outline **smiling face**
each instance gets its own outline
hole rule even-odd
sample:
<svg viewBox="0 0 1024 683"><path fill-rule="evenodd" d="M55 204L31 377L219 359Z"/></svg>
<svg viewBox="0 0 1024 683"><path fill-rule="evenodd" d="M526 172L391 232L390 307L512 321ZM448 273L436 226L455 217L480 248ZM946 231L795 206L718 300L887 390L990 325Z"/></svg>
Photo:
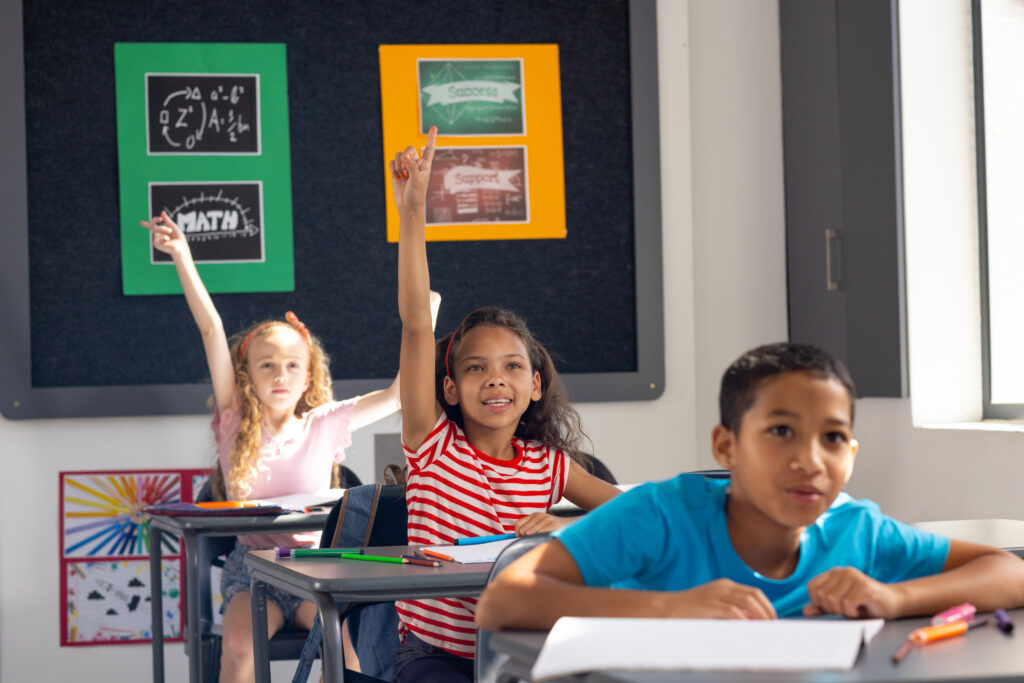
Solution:
<svg viewBox="0 0 1024 683"><path fill-rule="evenodd" d="M293 412L309 383L309 348L302 336L293 328L283 325L275 325L265 334L254 338L247 349L247 367L257 396L266 411L280 414Z"/></svg>
<svg viewBox="0 0 1024 683"><path fill-rule="evenodd" d="M479 427L492 430L511 430L506 438L511 438L520 419L532 400L539 400L542 394L540 374L532 369L526 345L518 335L506 328L480 324L466 332L459 345L451 369L454 379L446 377L444 381L445 400L452 405L459 404L467 434Z"/></svg>
<svg viewBox="0 0 1024 683"><path fill-rule="evenodd" d="M851 399L847 389L835 378L820 378L806 371L789 371L761 381L752 404L742 417L736 433L719 424L713 432L713 450L718 463L732 471L728 513L731 521L739 521L746 529L779 532L801 531L827 510L846 484L852 472L857 447L852 438Z"/></svg>

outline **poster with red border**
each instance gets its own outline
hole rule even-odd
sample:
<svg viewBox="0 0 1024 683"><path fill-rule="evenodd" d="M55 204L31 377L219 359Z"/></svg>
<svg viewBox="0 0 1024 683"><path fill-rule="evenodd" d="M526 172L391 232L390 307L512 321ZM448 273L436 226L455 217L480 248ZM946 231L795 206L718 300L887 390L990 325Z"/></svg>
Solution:
<svg viewBox="0 0 1024 683"><path fill-rule="evenodd" d="M149 505L177 501L191 502L208 475L209 469L178 469L69 471L59 473L60 527L59 551L60 555L61 646L72 646L150 642L152 622L150 605L149 518L143 510ZM163 534L162 569L165 640L181 640L184 622L183 575L183 550L177 538Z"/></svg>

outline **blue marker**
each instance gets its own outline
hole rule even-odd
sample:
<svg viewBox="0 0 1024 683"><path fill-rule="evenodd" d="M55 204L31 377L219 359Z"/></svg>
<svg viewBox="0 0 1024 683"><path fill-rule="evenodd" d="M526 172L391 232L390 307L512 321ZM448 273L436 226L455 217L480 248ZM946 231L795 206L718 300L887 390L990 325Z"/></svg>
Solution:
<svg viewBox="0 0 1024 683"><path fill-rule="evenodd" d="M505 533L507 534L490 535L462 538L454 540L456 545L464 545L479 544L505 540L516 538L516 533Z"/></svg>

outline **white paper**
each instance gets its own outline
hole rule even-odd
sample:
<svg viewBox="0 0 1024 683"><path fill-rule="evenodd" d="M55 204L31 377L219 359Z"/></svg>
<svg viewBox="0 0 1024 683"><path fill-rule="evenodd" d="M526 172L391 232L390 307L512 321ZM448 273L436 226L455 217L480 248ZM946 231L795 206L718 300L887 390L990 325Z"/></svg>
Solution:
<svg viewBox="0 0 1024 683"><path fill-rule="evenodd" d="M494 562L503 549L513 542L519 539L514 538L497 541L465 545L433 546L427 546L432 550L451 557L457 562L466 564L473 563L479 563Z"/></svg>
<svg viewBox="0 0 1024 683"><path fill-rule="evenodd" d="M694 619L601 618L562 617L551 629L532 671L534 680L598 670L757 670L761 671L848 670L853 667L861 645L870 641L882 627L884 620L793 619L761 621Z"/></svg>
<svg viewBox="0 0 1024 683"><path fill-rule="evenodd" d="M279 505L285 509L302 510L309 507L336 504L347 489L329 489L314 493L302 493L279 496L258 501L264 504Z"/></svg>

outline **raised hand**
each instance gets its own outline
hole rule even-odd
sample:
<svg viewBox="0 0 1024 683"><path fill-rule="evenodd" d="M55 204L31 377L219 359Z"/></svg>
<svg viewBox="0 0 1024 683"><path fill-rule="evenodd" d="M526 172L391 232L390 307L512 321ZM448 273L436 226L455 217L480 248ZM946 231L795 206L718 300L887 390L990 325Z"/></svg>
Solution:
<svg viewBox="0 0 1024 683"><path fill-rule="evenodd" d="M832 614L855 618L893 618L899 616L900 602L903 594L897 585L882 583L871 578L853 567L840 567L826 571L808 582L809 604L802 609L805 616L816 616L824 614Z"/></svg>
<svg viewBox="0 0 1024 683"><path fill-rule="evenodd" d="M153 241L155 248L174 257L176 254L189 253L188 243L184 235L175 223L171 220L166 211L162 211L160 216L154 217L149 221L140 221L140 226L149 230L153 235Z"/></svg>
<svg viewBox="0 0 1024 683"><path fill-rule="evenodd" d="M423 208L434 154L437 130L436 126L431 126L422 158L414 147L409 146L403 151L396 154L394 159L388 162L391 173L393 193L396 206L400 212L409 209Z"/></svg>
<svg viewBox="0 0 1024 683"><path fill-rule="evenodd" d="M668 613L664 616L672 618L776 619L776 613L771 603L759 589L734 582L723 578L706 583L691 589L668 594Z"/></svg>

